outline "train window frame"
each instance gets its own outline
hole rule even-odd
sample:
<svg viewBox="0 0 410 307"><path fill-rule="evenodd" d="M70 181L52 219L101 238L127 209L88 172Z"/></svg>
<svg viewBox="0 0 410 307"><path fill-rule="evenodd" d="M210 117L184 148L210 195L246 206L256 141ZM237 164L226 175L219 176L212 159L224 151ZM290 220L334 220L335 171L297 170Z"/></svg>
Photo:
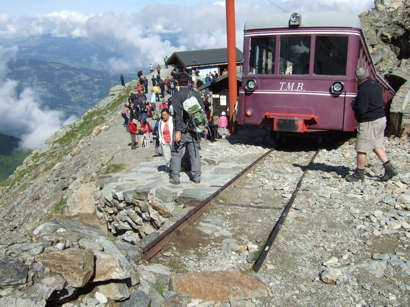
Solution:
<svg viewBox="0 0 410 307"><path fill-rule="evenodd" d="M248 65L247 69L249 74L258 75L274 75L276 67L276 55L277 35L265 35L267 36L251 37L249 41L249 58ZM263 40L268 41L264 43L263 44Z"/></svg>
<svg viewBox="0 0 410 307"><path fill-rule="evenodd" d="M298 33L294 34L294 33L278 35L277 43L279 44L278 63L278 70L277 74L282 76L303 75L310 75L312 45L312 34ZM293 41L297 41L295 40L300 40L296 44L292 45ZM288 44L290 47L289 49L285 49ZM289 43L284 40L289 40ZM307 44L306 39L308 42Z"/></svg>
<svg viewBox="0 0 410 307"><path fill-rule="evenodd" d="M314 44L313 50L314 56L313 70L313 74L319 76L347 76L347 69L349 61L348 57L349 47L349 35L322 34L318 34L311 38L313 38L312 44ZM323 64L325 59L329 61L325 64ZM329 66L331 70L333 67L333 71L329 71ZM325 39L329 40L326 42L323 40ZM318 53L322 50L322 54ZM319 59L323 61L319 62Z"/></svg>

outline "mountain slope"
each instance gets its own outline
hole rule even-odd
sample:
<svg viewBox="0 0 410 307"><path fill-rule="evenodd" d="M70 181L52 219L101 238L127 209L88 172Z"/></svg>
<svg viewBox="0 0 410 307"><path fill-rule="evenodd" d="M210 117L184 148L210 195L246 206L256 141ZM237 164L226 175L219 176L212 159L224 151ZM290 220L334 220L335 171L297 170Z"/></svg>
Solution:
<svg viewBox="0 0 410 307"><path fill-rule="evenodd" d="M17 57L20 59L30 59L53 62L59 62L73 67L82 68L89 68L97 70L106 70L106 60L115 57L119 57L119 55L106 49L106 48L98 44L92 42L88 39L84 38L76 38L54 37L50 35L44 35L37 37L31 37L17 42L19 49Z"/></svg>

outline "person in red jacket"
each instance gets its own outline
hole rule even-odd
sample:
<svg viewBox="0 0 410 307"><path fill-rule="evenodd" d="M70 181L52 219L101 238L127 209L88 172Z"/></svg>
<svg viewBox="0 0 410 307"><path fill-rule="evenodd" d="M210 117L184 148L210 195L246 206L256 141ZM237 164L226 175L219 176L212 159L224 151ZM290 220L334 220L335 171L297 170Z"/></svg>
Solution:
<svg viewBox="0 0 410 307"><path fill-rule="evenodd" d="M129 130L131 138L131 149L133 150L137 148L138 148L138 143L136 142L137 126L137 121L138 120L134 119L130 121L129 122Z"/></svg>

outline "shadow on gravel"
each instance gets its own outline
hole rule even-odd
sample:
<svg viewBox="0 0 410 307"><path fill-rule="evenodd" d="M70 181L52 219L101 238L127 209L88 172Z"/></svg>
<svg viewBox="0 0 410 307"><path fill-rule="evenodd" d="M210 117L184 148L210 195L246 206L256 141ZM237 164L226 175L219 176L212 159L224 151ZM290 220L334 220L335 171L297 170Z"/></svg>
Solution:
<svg viewBox="0 0 410 307"><path fill-rule="evenodd" d="M254 126L240 126L240 127L237 133L231 136L226 137L226 141L228 141L231 145L240 144L252 146L259 146L267 149L271 149L276 147L277 143L271 135L271 131L270 129Z"/></svg>
<svg viewBox="0 0 410 307"><path fill-rule="evenodd" d="M276 145L275 149L279 151L289 152L308 151L315 151L319 149L325 149L328 151L335 150L347 142L355 144L355 138L356 134L351 132L333 132L322 139L324 139L322 144L320 144L318 135L310 134L299 135L297 134L289 136L283 137Z"/></svg>
<svg viewBox="0 0 410 307"><path fill-rule="evenodd" d="M320 148L326 149L328 151L337 149L346 142L355 142L355 133L349 132L330 132L325 135L314 134L310 133L300 134L291 134L283 136L278 139L274 137L271 129L254 126L240 126L237 134L227 137L226 140L231 144L240 144L258 146L269 149L274 148L279 151L288 152L311 151L315 151ZM322 141L320 143L320 135Z"/></svg>
<svg viewBox="0 0 410 307"><path fill-rule="evenodd" d="M312 164L309 168L310 171L320 171L328 173L335 173L343 178L344 177L349 174L350 168L349 168L345 166L333 166L322 163L312 163ZM297 167L298 167L303 171L305 170L307 166L305 165L296 164L292 164L292 166Z"/></svg>

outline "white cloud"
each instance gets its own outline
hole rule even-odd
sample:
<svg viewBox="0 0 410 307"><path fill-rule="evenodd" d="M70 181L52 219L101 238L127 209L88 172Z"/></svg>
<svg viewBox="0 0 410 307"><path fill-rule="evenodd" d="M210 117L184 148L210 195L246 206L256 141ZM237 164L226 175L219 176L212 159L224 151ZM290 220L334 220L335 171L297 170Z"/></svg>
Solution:
<svg viewBox="0 0 410 307"><path fill-rule="evenodd" d="M7 63L13 60L17 51L17 47L13 47L5 48L0 46L0 113L2 116L0 123L0 131L8 130L15 133L9 133L21 138L21 146L32 149L38 149L42 147L46 139L47 139L64 124L75 121L77 118L70 118L64 122L62 115L59 111L51 110L45 110L41 109L41 102L34 89L28 88L24 89L18 97L17 90L18 83L16 80L4 79L7 69Z"/></svg>
<svg viewBox="0 0 410 307"><path fill-rule="evenodd" d="M4 38L17 38L47 34L62 37L86 37L120 54L123 57L111 59L108 66L112 73L127 72L134 72L143 68L147 68L150 62L162 64L165 55L170 55L176 50L217 48L226 46L226 13L224 9L225 1L216 1L212 3L201 3L190 6L186 6L171 4L155 4L147 6L137 13L125 13L117 15L112 12L87 16L80 13L67 10L34 17L22 17L14 24L7 15L0 15L0 36ZM301 12L309 10L334 10L351 11L357 14L371 7L374 1L368 0L359 3L353 0L305 0L261 1L237 0L235 4L237 36L237 47L242 49L243 24L249 17L281 12L277 5L288 12Z"/></svg>

